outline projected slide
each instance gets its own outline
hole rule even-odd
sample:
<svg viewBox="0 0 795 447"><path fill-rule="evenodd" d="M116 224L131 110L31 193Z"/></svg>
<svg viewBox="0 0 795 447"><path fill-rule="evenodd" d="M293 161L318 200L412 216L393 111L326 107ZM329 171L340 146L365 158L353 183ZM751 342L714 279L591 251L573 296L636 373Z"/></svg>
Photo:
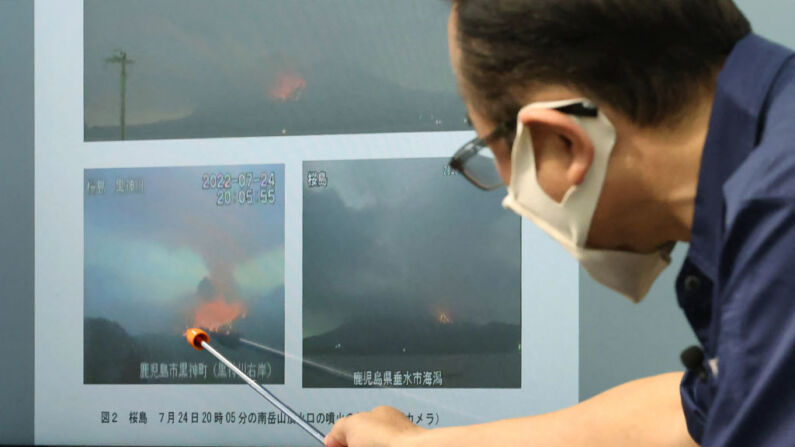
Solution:
<svg viewBox="0 0 795 447"><path fill-rule="evenodd" d="M324 1L289 0L85 0L84 71L84 135L85 141L299 135L465 130L465 108L457 95L448 56L446 26L450 6L441 0L346 0Z"/></svg>
<svg viewBox="0 0 795 447"><path fill-rule="evenodd" d="M303 387L308 388L340 387L359 388L515 388L521 387L520 220L499 206L504 192L482 193L447 168L445 158L304 162L303 255Z"/></svg>
<svg viewBox="0 0 795 447"><path fill-rule="evenodd" d="M240 383L230 370L204 353L187 349L183 334L186 328L198 326L212 332L214 340L237 366L262 383L284 383L284 170L283 165L176 167L84 170L84 384L138 384Z"/></svg>

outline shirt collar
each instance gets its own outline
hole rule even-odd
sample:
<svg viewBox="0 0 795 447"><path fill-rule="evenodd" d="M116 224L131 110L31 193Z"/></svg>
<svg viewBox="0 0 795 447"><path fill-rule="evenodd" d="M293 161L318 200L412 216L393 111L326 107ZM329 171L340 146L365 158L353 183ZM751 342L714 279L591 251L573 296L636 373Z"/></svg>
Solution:
<svg viewBox="0 0 795 447"><path fill-rule="evenodd" d="M714 280L717 276L717 268L723 225L723 185L758 143L766 100L777 75L788 58L792 57L793 52L752 33L735 46L718 78L708 133L702 156L688 258Z"/></svg>

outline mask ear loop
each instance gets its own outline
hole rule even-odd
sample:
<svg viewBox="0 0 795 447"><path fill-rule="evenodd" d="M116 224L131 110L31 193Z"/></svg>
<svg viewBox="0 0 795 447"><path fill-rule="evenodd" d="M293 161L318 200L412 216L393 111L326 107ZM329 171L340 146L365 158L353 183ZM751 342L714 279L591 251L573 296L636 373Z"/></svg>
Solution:
<svg viewBox="0 0 795 447"><path fill-rule="evenodd" d="M518 133L515 140L511 156L512 160L512 179L508 189L510 200L504 203L524 210L518 214L532 215L537 219L544 221L522 203L520 197L524 188L519 188L515 181L521 177L525 177L521 183L528 182L530 188L537 192L533 194L536 204L530 207L542 206L560 211L567 207L574 206L573 202L582 202L583 198L577 193L582 188L574 185L567 191L560 202L551 198L539 185L536 170L534 153L526 154L524 149L520 152L516 150L519 145L532 147L532 141L524 141L530 137L528 130L518 121L517 126ZM561 101L531 104L524 107L535 107L558 111L567 115L588 133L595 142L603 140L599 136L606 136L598 124L606 124L614 134L615 130L609 121L592 102L584 98ZM586 224L581 216L565 225L568 229L559 228L555 225L548 226L563 240L572 239L574 246L584 248L590 225L590 221ZM606 156L609 158L609 154L615 144L615 135L612 135L611 147ZM590 209L589 214L591 218L595 209ZM597 152L604 155L602 151L596 148ZM596 160L595 165L602 163ZM562 224L565 218L557 223ZM596 132L592 133L591 128Z"/></svg>
<svg viewBox="0 0 795 447"><path fill-rule="evenodd" d="M555 110L568 115L579 117L594 118L598 118L599 114L599 108L592 103L586 100L575 103L553 108L550 110ZM496 130L492 135L483 140L488 143L500 136L504 139L507 146L512 153L513 149L513 144L516 140L518 120L509 123L505 121L498 126L499 134ZM467 116L468 123L471 122Z"/></svg>
<svg viewBox="0 0 795 447"><path fill-rule="evenodd" d="M584 101L572 104L551 109L570 115L584 117L597 118L599 115L599 111L598 107L591 103L587 101Z"/></svg>
<svg viewBox="0 0 795 447"><path fill-rule="evenodd" d="M585 99L569 104L553 107L550 109L572 116L575 120L578 118L588 118L599 119L600 109L593 103ZM512 156L516 140L519 121L514 121L513 130L505 130L504 127L507 123L500 124L500 132L503 136ZM561 201L556 203L562 204L566 202L569 197L576 191L576 186L572 186L565 194ZM497 137L497 131L492 136Z"/></svg>

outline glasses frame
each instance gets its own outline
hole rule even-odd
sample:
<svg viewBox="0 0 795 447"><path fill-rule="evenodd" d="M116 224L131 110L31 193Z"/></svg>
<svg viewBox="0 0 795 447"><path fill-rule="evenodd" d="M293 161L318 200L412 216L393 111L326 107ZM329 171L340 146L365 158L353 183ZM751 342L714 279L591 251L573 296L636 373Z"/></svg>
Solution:
<svg viewBox="0 0 795 447"><path fill-rule="evenodd" d="M466 143L458 149L451 159L449 163L450 168L461 174L471 183L478 188L485 191L492 191L504 186L503 182L493 185L485 184L470 173L466 168L467 162L476 156L477 154L485 149L489 149L489 144L501 138L505 138L509 148L512 148L516 126L516 121L509 122L505 121L497 125L496 129L483 138L476 137ZM596 118L599 114L599 109L591 103L587 102L580 102L553 108L552 109L568 115L581 117ZM467 122L472 125L471 120L467 116Z"/></svg>

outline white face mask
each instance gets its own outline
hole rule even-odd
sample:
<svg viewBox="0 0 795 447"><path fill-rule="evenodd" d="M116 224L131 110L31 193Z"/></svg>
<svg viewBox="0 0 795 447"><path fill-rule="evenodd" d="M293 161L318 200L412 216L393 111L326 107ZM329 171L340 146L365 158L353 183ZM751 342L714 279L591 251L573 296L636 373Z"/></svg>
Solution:
<svg viewBox="0 0 795 447"><path fill-rule="evenodd" d="M512 153L512 174L507 196L503 202L503 206L532 221L561 244L589 273L595 280L625 296L634 302L639 302L645 297L654 281L670 262L671 245L655 253L643 254L622 251L585 249L592 219L604 184L611 153L616 143L616 131L611 122L600 111L597 117L570 116L590 137L594 145L594 160L583 183L569 189L560 203L549 197L538 183L533 143L529 129L518 120L517 134ZM574 104L591 105L590 101L581 99L556 102L531 104L525 107L552 109Z"/></svg>

